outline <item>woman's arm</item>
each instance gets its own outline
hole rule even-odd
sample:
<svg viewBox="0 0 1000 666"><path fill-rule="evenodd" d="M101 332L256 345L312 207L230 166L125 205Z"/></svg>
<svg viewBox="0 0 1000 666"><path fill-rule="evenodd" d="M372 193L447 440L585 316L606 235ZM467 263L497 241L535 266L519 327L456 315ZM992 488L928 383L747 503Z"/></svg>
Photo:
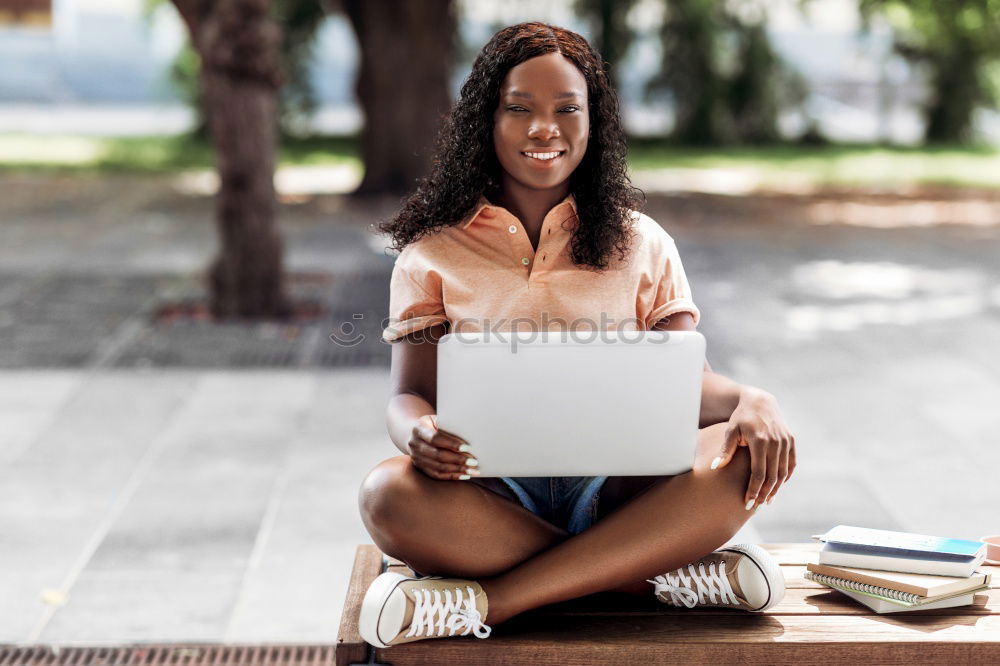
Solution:
<svg viewBox="0 0 1000 666"><path fill-rule="evenodd" d="M391 343L390 397L387 409L387 426L390 438L399 450L409 456L409 443L414 426L421 417L435 414L436 396L436 343L446 332L445 324L439 324Z"/></svg>
<svg viewBox="0 0 1000 666"><path fill-rule="evenodd" d="M443 323L422 330L393 343L390 376L390 396L386 415L388 432L391 440L402 453L410 456L416 466L433 478L452 480L466 478L479 472L466 468L470 457L467 443L457 436L437 429L435 412L436 396L436 383L437 341L448 331Z"/></svg>
<svg viewBox="0 0 1000 666"><path fill-rule="evenodd" d="M731 459L738 446L749 446L751 454L751 475L745 498L747 509L772 500L779 487L790 477L796 465L795 441L784 422L776 398L762 389L737 383L713 372L706 360L703 378L700 427L729 421L722 449L711 465L713 469L724 467ZM692 313L682 312L661 320L654 326L654 330L695 331L695 323Z"/></svg>

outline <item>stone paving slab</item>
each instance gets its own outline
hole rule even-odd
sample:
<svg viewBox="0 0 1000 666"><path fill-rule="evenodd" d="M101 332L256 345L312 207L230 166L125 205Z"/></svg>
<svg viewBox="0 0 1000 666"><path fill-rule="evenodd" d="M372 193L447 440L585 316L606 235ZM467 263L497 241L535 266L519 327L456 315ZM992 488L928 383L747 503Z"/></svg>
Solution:
<svg viewBox="0 0 1000 666"><path fill-rule="evenodd" d="M297 451L285 469L282 487L273 498L273 522L261 532L252 566L247 569L239 605L235 608L225 638L233 642L282 641L284 636L294 635L304 642L333 642L336 638L336 629L349 576L345 575L353 564L353 546L371 541L356 515L358 486L366 471L392 453L386 437L370 437L336 444L314 440Z"/></svg>
<svg viewBox="0 0 1000 666"><path fill-rule="evenodd" d="M107 529L74 585L74 603L59 612L37 638L48 643L73 640L81 623L96 635L116 635L122 641L165 628L162 604L153 603L122 605L105 587L142 587L134 580L147 574L149 599L155 599L175 581L179 594L169 596L174 616L189 624L169 624L179 641L188 626L200 628L189 640L223 633L274 485L274 477L285 461L289 438L311 397L311 382L305 377L223 376L207 373L201 376L182 409L162 435L154 436L157 452L140 474L128 502ZM197 582L215 575L220 580L231 580L228 594L189 594L184 589L197 590ZM130 633L122 633L122 613L127 612ZM216 581L211 591L220 592Z"/></svg>
<svg viewBox="0 0 1000 666"><path fill-rule="evenodd" d="M36 575L43 570L47 575L43 585L33 589L18 587L18 597L5 594L5 604L0 605L0 640L28 640L53 609L39 602L39 595L46 589L62 593L71 586L125 501L137 468L143 467L156 433L175 417L175 412L192 383L192 376L165 376L154 382L117 375L88 376L78 372L73 393L61 404L53 405L46 418L51 424L16 455L8 456L0 470L0 558L6 575ZM22 383L23 373L16 372L2 375L3 395L10 395ZM3 402L0 411L9 411L11 402ZM62 383L62 377L50 377L52 383Z"/></svg>
<svg viewBox="0 0 1000 666"><path fill-rule="evenodd" d="M58 407L71 395L81 379L78 372L62 370L47 372L32 371L21 373L16 382L0 385L0 404L4 407L0 414L0 464L15 459L40 436L41 431L51 425L51 417Z"/></svg>

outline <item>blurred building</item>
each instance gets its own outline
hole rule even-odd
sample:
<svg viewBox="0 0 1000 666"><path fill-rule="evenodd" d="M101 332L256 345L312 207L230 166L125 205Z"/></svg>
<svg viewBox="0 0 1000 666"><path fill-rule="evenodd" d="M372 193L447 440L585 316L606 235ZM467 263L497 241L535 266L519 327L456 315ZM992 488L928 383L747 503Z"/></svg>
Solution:
<svg viewBox="0 0 1000 666"><path fill-rule="evenodd" d="M187 36L170 2L151 3L146 0L0 0L0 121L0 132L145 134L183 132L194 117L184 106L170 81L169 70ZM926 91L919 72L892 52L889 28L877 24L863 33L854 0L828 0L803 6L798 0L769 1L769 33L776 49L806 80L811 93L802 112L788 113L782 124L788 136L800 135L811 122L830 139L857 141L887 139L902 143L917 142L923 129L918 106ZM331 15L318 32L312 80L320 106L312 125L315 130L328 133L352 133L362 121L353 100L353 77L358 63L353 34L344 16ZM638 35L618 73L626 124L635 134L658 134L668 130L672 120L668 104L644 101L642 87L660 66L656 27L663 11L659 0L641 0L628 19ZM452 88L456 93L478 49L499 26L538 18L589 34L589 26L573 13L572 0L458 0L462 44ZM982 112L980 127L988 136L998 136L996 114Z"/></svg>

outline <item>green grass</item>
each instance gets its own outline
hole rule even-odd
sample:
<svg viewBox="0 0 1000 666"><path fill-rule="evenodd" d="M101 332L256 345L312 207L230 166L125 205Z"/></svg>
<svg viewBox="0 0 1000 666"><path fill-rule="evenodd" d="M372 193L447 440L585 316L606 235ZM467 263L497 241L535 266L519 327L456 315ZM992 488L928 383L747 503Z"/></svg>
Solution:
<svg viewBox="0 0 1000 666"><path fill-rule="evenodd" d="M892 185L903 184L1000 187L1000 146L982 146L886 147L861 144L814 146L789 145L697 148L672 146L664 143L645 140L632 142L630 146L630 162L634 170L673 168L696 169L726 169L752 173L763 184L778 184L790 180L821 185Z"/></svg>
<svg viewBox="0 0 1000 666"><path fill-rule="evenodd" d="M793 145L693 148L675 146L662 141L637 139L630 141L630 160L633 170L662 169L724 169L748 174L763 185L793 182L817 185L885 185L904 184L1000 187L1000 146L951 146L920 148L850 145L808 146ZM211 148L205 141L189 137L104 138L100 137L0 135L0 170L161 173L196 168L212 168L213 161ZM358 143L354 137L317 137L282 141L280 165L348 165L361 168Z"/></svg>
<svg viewBox="0 0 1000 666"><path fill-rule="evenodd" d="M211 148L206 141L189 136L108 138L104 137L0 135L0 170L161 173L200 168L210 168L215 164ZM287 139L281 144L280 165L350 164L360 166L355 139L348 137L318 137L307 139Z"/></svg>

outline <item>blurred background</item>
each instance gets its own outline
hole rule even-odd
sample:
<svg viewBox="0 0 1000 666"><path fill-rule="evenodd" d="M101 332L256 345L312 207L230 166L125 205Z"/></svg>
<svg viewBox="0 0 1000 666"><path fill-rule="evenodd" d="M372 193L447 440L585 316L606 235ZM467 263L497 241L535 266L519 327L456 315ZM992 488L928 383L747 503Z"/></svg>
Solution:
<svg viewBox="0 0 1000 666"><path fill-rule="evenodd" d="M0 563L0 643L101 644L139 641L334 642L356 544L369 542L357 515L356 491L367 469L397 452L385 433L389 348L379 340L394 257L372 226L390 217L428 167L433 136L482 45L502 26L528 20L547 21L581 32L599 49L621 96L633 180L648 196L646 211L676 239L700 309L715 371L775 393L797 438L800 467L772 505L762 508L739 537L762 542L802 541L839 523L971 538L1000 532L1000 417L1000 113L1000 3L995 0L506 0L340 1L287 0L0 0Z"/></svg>

